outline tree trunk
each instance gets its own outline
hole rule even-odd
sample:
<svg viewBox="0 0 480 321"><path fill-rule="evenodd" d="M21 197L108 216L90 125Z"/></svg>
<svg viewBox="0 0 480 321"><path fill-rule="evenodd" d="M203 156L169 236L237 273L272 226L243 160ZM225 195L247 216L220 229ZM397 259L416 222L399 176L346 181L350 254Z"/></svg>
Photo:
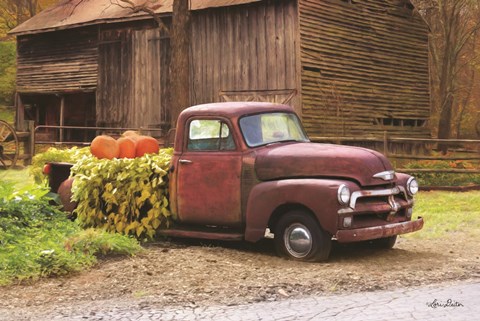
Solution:
<svg viewBox="0 0 480 321"><path fill-rule="evenodd" d="M173 4L173 8L171 40L171 63L170 67L171 99L171 114L170 116L172 128L175 128L177 119L181 111L190 105L190 56L189 52L191 35L190 28L190 23L189 0L174 0Z"/></svg>
<svg viewBox="0 0 480 321"><path fill-rule="evenodd" d="M443 103L440 114L438 133L438 139L450 139L451 125L452 111L454 99L452 95L448 95L448 96L444 98ZM444 154L446 154L448 150L448 143L441 143L438 148Z"/></svg>

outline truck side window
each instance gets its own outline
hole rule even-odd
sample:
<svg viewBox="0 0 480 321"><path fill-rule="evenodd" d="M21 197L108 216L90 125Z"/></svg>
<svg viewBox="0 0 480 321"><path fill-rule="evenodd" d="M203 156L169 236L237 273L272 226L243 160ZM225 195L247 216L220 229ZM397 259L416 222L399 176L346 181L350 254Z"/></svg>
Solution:
<svg viewBox="0 0 480 321"><path fill-rule="evenodd" d="M192 151L208 151L231 150L235 150L236 148L231 131L227 124L221 120L197 119L190 122L189 127L188 145L187 148Z"/></svg>

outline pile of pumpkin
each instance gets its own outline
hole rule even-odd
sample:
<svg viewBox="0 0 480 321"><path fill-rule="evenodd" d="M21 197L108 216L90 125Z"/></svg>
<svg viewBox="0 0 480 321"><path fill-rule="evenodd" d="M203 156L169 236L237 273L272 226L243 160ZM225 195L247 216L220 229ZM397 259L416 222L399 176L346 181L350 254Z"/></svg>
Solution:
<svg viewBox="0 0 480 321"><path fill-rule="evenodd" d="M90 150L93 155L99 159L128 158L133 158L140 157L146 154L155 153L155 154L159 152L159 143L155 138L145 135L141 135L137 132L129 130L124 132L120 138L116 139L108 135L101 135L94 138L90 146Z"/></svg>

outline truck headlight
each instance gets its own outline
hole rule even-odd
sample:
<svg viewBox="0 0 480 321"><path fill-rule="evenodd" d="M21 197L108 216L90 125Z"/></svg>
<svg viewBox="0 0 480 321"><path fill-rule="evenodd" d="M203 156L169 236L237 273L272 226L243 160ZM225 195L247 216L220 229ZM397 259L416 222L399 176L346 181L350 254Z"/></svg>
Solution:
<svg viewBox="0 0 480 321"><path fill-rule="evenodd" d="M414 177L410 177L407 182L407 191L410 196L411 196L415 195L418 191L419 190L419 186L417 181Z"/></svg>
<svg viewBox="0 0 480 321"><path fill-rule="evenodd" d="M351 193L349 189L345 184L341 184L338 189L337 193L337 197L340 204L343 205L347 205L349 202L350 201Z"/></svg>

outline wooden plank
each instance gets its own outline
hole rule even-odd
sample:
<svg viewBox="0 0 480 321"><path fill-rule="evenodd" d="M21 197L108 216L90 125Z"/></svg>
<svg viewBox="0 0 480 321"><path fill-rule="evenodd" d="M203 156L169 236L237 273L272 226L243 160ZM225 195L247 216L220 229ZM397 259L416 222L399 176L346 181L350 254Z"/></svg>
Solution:
<svg viewBox="0 0 480 321"><path fill-rule="evenodd" d="M259 88L258 70L259 66L258 58L257 54L258 40L258 9L254 7L249 7L247 10L248 19L247 20L247 26L248 34L247 39L249 44L248 49L246 60L248 67L248 86L245 87L249 89L254 88Z"/></svg>
<svg viewBox="0 0 480 321"><path fill-rule="evenodd" d="M275 46L276 68L276 72L272 70L272 73L275 73L276 77L276 88L288 88L286 81L286 49L285 40L286 36L285 17L284 7L283 2L278 2L278 0L275 4Z"/></svg>
<svg viewBox="0 0 480 321"><path fill-rule="evenodd" d="M257 77L258 81L258 86L254 89L268 89L268 64L267 59L269 59L267 47L267 30L266 26L267 22L266 15L267 6L263 1L258 8L257 21L257 25L258 29L257 34L256 54L258 61Z"/></svg>
<svg viewBox="0 0 480 321"><path fill-rule="evenodd" d="M276 46L275 13L275 7L267 4L265 15L266 13L265 21L266 31L265 29L266 39L267 69L267 85L266 89L277 89L277 81L276 77L277 71L277 67L276 63L277 57Z"/></svg>

